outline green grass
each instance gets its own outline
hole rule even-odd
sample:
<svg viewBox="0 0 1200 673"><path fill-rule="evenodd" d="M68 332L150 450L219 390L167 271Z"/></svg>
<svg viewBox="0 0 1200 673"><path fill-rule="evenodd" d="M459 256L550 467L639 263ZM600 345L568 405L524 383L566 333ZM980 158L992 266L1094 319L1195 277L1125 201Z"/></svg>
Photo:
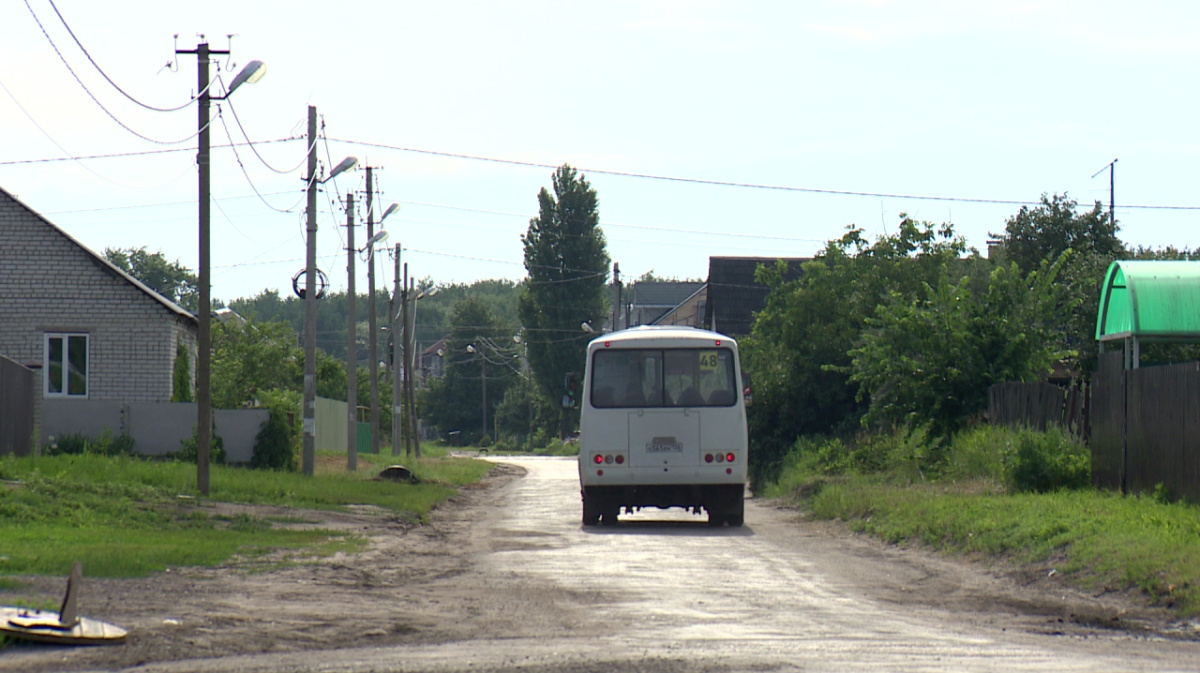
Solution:
<svg viewBox="0 0 1200 673"><path fill-rule="evenodd" d="M346 471L345 455L319 454L315 476L212 465L209 496L198 495L195 465L83 454L46 457L0 458L0 479L9 481L0 490L0 583L5 576L28 574L64 575L75 560L82 560L88 576L138 577L174 566L219 564L238 554L250 557L288 548L304 554L322 554L361 548L365 541L333 531L300 531L272 527L272 520L244 516L218 516L208 511L210 502L265 504L302 508L335 509L350 505L376 505L412 522L423 520L434 506L457 492L457 487L479 480L492 466L470 459L429 457L409 463L421 483L404 484L374 479L377 466L401 462L390 456L361 456L358 472Z"/></svg>
<svg viewBox="0 0 1200 673"><path fill-rule="evenodd" d="M795 499L819 518L844 520L851 528L899 545L918 543L950 553L1001 559L1017 564L1053 562L1058 572L1079 586L1099 591L1140 588L1153 603L1173 607L1183 616L1200 615L1200 507L1181 503L1166 503L1155 497L1128 497L1086 488L1045 493L1013 493L994 472L1004 456L988 456L977 434L951 445L942 474L929 473L925 479L898 478L895 472L830 474L813 469L814 461L797 457L790 459L778 482L764 490L764 496ZM1002 431L986 430L986 437L995 442L994 451L1001 454L1009 443Z"/></svg>

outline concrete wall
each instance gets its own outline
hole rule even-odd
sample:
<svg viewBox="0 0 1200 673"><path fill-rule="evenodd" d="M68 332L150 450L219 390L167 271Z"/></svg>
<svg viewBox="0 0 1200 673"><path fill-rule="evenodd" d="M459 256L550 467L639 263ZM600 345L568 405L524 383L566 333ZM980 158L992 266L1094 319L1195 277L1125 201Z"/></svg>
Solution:
<svg viewBox="0 0 1200 673"><path fill-rule="evenodd" d="M125 403L101 400L74 400L48 399L43 402L43 442L49 442L51 437L61 437L68 434L81 434L98 439L106 430L113 436L127 434L134 439L134 452L139 455L162 456L181 451L183 439L190 438L197 421L197 406L193 403L164 403L142 402ZM249 410L214 410L215 433L222 438L226 454L226 462L232 464L246 464L251 461L256 436L270 415L265 409Z"/></svg>
<svg viewBox="0 0 1200 673"><path fill-rule="evenodd" d="M315 410L316 430L314 445L316 449L343 452L347 452L348 426L348 402L317 397Z"/></svg>

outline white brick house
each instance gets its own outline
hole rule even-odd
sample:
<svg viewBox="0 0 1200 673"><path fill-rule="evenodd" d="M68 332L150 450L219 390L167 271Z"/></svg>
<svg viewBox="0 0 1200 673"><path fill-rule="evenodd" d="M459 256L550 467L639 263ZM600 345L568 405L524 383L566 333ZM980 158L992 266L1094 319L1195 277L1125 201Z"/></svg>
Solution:
<svg viewBox="0 0 1200 673"><path fill-rule="evenodd" d="M0 188L0 354L39 371L36 397L39 414L46 401L90 400L122 403L171 401L177 346L181 344L188 350L194 380L195 355L198 324L195 316L142 284L83 245L4 190Z"/></svg>

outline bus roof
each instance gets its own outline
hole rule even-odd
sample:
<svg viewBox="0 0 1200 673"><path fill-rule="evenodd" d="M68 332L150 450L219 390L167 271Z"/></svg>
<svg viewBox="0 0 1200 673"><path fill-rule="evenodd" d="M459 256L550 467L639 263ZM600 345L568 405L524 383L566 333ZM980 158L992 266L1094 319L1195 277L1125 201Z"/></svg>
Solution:
<svg viewBox="0 0 1200 673"><path fill-rule="evenodd" d="M728 336L714 331L682 326L648 326L644 325L601 335L589 342L589 350L610 345L631 345L645 343L652 340L656 342L670 341L679 346L710 344L716 342L736 348L736 341Z"/></svg>

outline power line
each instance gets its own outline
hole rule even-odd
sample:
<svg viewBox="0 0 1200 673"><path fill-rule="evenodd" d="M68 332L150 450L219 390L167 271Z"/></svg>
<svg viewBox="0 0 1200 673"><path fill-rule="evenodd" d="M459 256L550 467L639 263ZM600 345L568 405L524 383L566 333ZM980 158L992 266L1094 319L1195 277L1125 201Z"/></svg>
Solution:
<svg viewBox="0 0 1200 673"><path fill-rule="evenodd" d="M26 165L72 161L124 158L174 153L193 152L195 148L187 147L175 148L89 155L84 155L18 160L0 161L0 166L15 165ZM257 141L258 145L297 141L300 138L281 138L267 141ZM211 145L212 149L230 148L234 145ZM249 143L234 143L239 146Z"/></svg>
<svg viewBox="0 0 1200 673"><path fill-rule="evenodd" d="M904 199L943 202L954 202L999 205L1040 206L1040 201L939 196L825 189L667 176L582 167L575 167L581 172L625 177L714 186L859 197ZM530 167L557 169L556 165L404 147L345 139L324 137L326 141L397 151L460 159ZM36 159L0 161L0 166L130 157L172 152L189 151L184 149L173 149ZM1127 209L1152 210L1197 211L1200 205L1194 206L1150 204L1122 204ZM414 205L423 205L490 214L525 216L497 211L414 202L404 202ZM264 141L255 141L257 145L297 141L301 138L290 137ZM214 149L228 147L232 145L213 145ZM615 224L613 226L641 226ZM252 143L235 143L239 146ZM687 231L663 229L667 231Z"/></svg>
<svg viewBox="0 0 1200 673"><path fill-rule="evenodd" d="M307 160L308 151L311 150L311 145L307 148L301 160L295 167L285 170L276 168L269 163L258 151L254 143L249 137L237 114L231 98L225 99L229 106L237 125L250 148L258 158L263 165L274 172L281 174L290 174L295 172L301 168ZM230 137L231 148L234 140ZM311 142L315 143L315 139Z"/></svg>
<svg viewBox="0 0 1200 673"><path fill-rule="evenodd" d="M72 158L67 150L32 116L1 80L0 87L6 92L21 111L39 131L66 155L62 160L68 160L73 161L94 175L110 183L122 186L126 186L99 173L85 164L78 158Z"/></svg>
<svg viewBox="0 0 1200 673"><path fill-rule="evenodd" d="M282 209L275 206L266 200L256 186L250 176L237 151L236 147L232 147L233 140L227 124L225 123L224 116L222 112L222 107L219 103L217 106L217 116L220 120L228 138L229 138L237 163L241 169L246 180L261 202L269 208L277 212L286 213L296 212L296 209L303 200L303 195L290 207L286 209Z"/></svg>
<svg viewBox="0 0 1200 673"><path fill-rule="evenodd" d="M41 22L28 0L24 0L26 5L38 26L63 64L71 74L79 85L98 107L116 123L129 133L149 142L162 145L182 144L195 138L206 129L200 129L195 133L183 139L174 141L163 141L152 138L141 133L126 124L107 108L99 100L85 84L68 62Z"/></svg>
<svg viewBox="0 0 1200 673"><path fill-rule="evenodd" d="M579 172L664 181L715 186L860 197L885 198L1001 205L1036 206L1041 205L1040 201L954 197L839 190L689 178L581 167L575 166ZM540 168L557 169L558 165L405 147L338 138L328 138L335 142L413 153L467 160ZM1126 205L1122 207L1134 209L1200 210L1200 206Z"/></svg>
<svg viewBox="0 0 1200 673"><path fill-rule="evenodd" d="M160 112L171 112L178 111L190 106L197 101L198 97L174 108L161 108L145 104L126 92L111 79L94 59L75 34L55 4L53 0L47 0L62 24L79 48L104 79L115 89L131 101L140 106L147 109Z"/></svg>

